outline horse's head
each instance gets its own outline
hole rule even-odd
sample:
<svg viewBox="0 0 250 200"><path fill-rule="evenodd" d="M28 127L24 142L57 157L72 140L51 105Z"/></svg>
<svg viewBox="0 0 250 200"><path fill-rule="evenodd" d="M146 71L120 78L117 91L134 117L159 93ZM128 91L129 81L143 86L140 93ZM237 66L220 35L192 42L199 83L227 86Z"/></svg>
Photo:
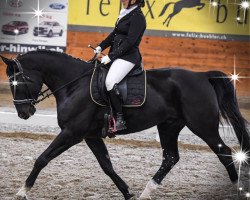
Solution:
<svg viewBox="0 0 250 200"><path fill-rule="evenodd" d="M34 70L31 65L35 63L30 63L26 60L23 58L19 60L17 59L9 59L2 56L0 56L5 64L7 65L6 73L9 79L10 86L13 97L13 102L15 106L18 113L18 116L23 119L27 119L34 114L36 110L34 106L41 90L43 82L42 81L42 77L39 71L38 70Z"/></svg>

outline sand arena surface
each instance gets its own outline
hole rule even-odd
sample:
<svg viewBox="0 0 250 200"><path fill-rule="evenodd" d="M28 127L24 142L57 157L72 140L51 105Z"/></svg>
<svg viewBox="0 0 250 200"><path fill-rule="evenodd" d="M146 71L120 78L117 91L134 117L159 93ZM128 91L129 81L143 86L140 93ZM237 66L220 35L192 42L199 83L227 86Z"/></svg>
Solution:
<svg viewBox="0 0 250 200"><path fill-rule="evenodd" d="M35 185L29 193L30 199L78 199L84 200L99 199L114 200L123 199L123 197L109 177L104 174L94 156L86 144L82 142L67 151L52 161L39 175ZM192 200L236 200L236 191L234 187L231 183L224 167L210 150L201 146L184 145L180 145L180 160L177 164L167 176L157 190L152 196L152 199L163 200L168 199L175 200L179 199ZM22 185L29 174L36 159L50 143L54 136L37 135L22 133L0 133L0 180L0 199L4 200L13 199L14 195ZM106 139L105 141L108 147L111 159L115 170L126 182L130 187L130 191L138 196L141 194L147 182L154 174L158 169L161 163L162 155L162 150L156 142L146 142L115 140Z"/></svg>
<svg viewBox="0 0 250 200"><path fill-rule="evenodd" d="M105 175L91 151L83 141L67 151L48 164L40 174L33 188L28 194L31 200L51 200L57 199L64 200L68 199L77 200L95 200L100 199L111 200L116 200L123 199L123 196L108 176ZM192 145L192 137L189 143L179 143L180 155L180 160L170 172L156 191L152 196L153 200L231 200L237 199L237 193L235 187L231 183L225 168L219 161L216 155L206 146L202 145ZM44 135L18 132L12 133L2 132L0 136L0 200L7 200L14 199L15 195L23 184L32 169L35 160L47 147L51 142L55 136L48 133ZM158 142L154 141L143 141L133 140L127 136L125 141L122 137L119 139L109 139L105 140L110 154L114 169L129 186L131 192L139 196L148 182L159 168L162 160L162 151ZM0 88L0 107L13 107L11 95L8 90ZM37 109L44 110L55 110L55 103L53 97L39 105ZM243 100L241 110L243 114L248 120L250 119L249 100ZM244 173L243 180L249 180L249 176Z"/></svg>

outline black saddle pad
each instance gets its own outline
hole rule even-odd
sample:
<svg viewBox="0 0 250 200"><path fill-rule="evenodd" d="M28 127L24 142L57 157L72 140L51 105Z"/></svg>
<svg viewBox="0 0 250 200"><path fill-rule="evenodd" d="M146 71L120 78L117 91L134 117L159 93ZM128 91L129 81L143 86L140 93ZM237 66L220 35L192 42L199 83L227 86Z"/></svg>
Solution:
<svg viewBox="0 0 250 200"><path fill-rule="evenodd" d="M129 76L124 78L118 85L119 91L121 92L123 100L123 106L126 107L139 107L143 105L146 99L146 71L142 70L144 71L138 75ZM96 68L93 73L92 76L90 84L90 94L93 101L97 104L101 106L107 106L109 105L108 100L108 95L106 90L105 81L108 70L102 67L100 68Z"/></svg>

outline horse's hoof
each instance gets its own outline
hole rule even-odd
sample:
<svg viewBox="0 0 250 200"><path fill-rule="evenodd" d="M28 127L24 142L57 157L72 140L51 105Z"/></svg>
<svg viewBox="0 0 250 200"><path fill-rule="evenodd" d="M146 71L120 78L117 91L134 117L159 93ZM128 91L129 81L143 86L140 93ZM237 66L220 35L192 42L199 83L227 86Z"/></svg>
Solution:
<svg viewBox="0 0 250 200"><path fill-rule="evenodd" d="M20 190L16 195L14 199L17 200L28 200L28 198L26 194L22 194L21 195Z"/></svg>
<svg viewBox="0 0 250 200"><path fill-rule="evenodd" d="M242 181L238 181L240 182L236 181L238 182L234 183L234 185L235 189L239 192L244 191L245 187Z"/></svg>
<svg viewBox="0 0 250 200"><path fill-rule="evenodd" d="M140 197L139 200L151 200L151 197L149 196L147 197Z"/></svg>
<svg viewBox="0 0 250 200"><path fill-rule="evenodd" d="M150 195L141 195L139 198L139 200L151 200L151 199Z"/></svg>
<svg viewBox="0 0 250 200"><path fill-rule="evenodd" d="M24 186L26 185L22 186L21 188L16 195L16 199L19 200L28 200L27 193L28 190L30 190L26 187Z"/></svg>
<svg viewBox="0 0 250 200"><path fill-rule="evenodd" d="M15 200L28 200L27 196L20 196L16 195L14 199Z"/></svg>
<svg viewBox="0 0 250 200"><path fill-rule="evenodd" d="M128 199L129 200L137 200L137 198L138 197L134 196Z"/></svg>
<svg viewBox="0 0 250 200"><path fill-rule="evenodd" d="M142 194L139 198L139 200L151 200L151 196L148 194Z"/></svg>
<svg viewBox="0 0 250 200"><path fill-rule="evenodd" d="M137 200L137 197L133 194L131 194L129 198L126 200Z"/></svg>

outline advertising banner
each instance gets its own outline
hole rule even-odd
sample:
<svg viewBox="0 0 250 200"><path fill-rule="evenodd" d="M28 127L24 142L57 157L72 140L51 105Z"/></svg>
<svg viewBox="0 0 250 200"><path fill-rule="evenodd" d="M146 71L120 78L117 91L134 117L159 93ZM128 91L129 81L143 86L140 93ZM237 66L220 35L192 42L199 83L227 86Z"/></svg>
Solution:
<svg viewBox="0 0 250 200"><path fill-rule="evenodd" d="M39 49L46 49L53 50L61 52L65 51L66 47L67 32L68 6L68 0L0 0L0 26L1 30L0 35L0 52L19 53L24 53L28 51Z"/></svg>
<svg viewBox="0 0 250 200"><path fill-rule="evenodd" d="M249 40L250 31L249 26L249 1L245 0L241 1L242 0L145 0L146 4L142 9L147 21L147 27L148 33L165 36L174 37L185 37L211 39L232 40L236 39L243 40ZM89 29L93 31L96 26L96 31L100 30L104 27L110 28L114 26L122 6L120 1L116 0L69 0L69 21L70 29L76 29L85 31Z"/></svg>

